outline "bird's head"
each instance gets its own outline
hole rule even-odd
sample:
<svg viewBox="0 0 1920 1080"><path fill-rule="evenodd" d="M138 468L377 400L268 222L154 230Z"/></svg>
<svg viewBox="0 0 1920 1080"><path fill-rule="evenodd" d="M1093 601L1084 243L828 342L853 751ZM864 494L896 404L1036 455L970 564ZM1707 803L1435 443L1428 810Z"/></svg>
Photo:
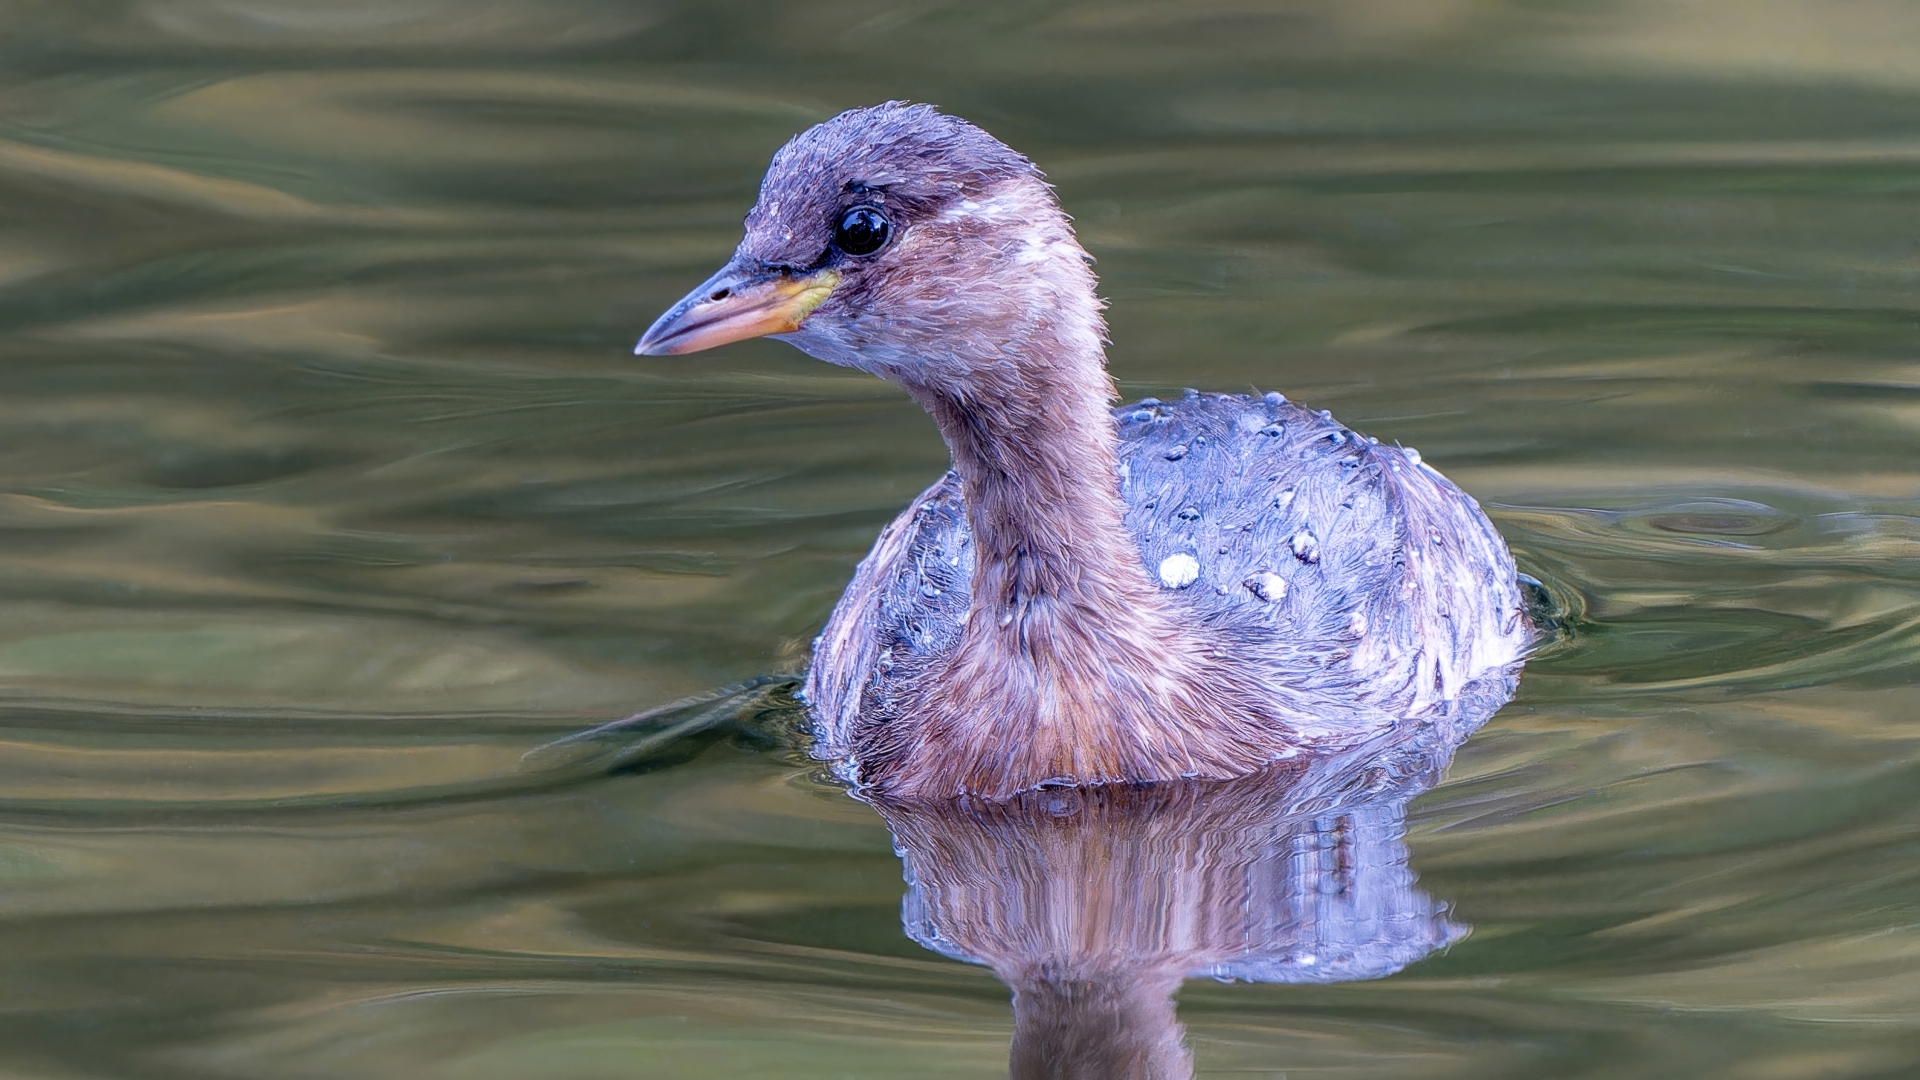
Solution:
<svg viewBox="0 0 1920 1080"><path fill-rule="evenodd" d="M976 126L927 106L893 102L841 114L802 133L775 154L745 225L745 235L729 263L661 316L640 340L635 353L653 355L689 353L760 335L778 337L823 360L868 371L910 385L935 386L959 382L1033 352L1099 350L1102 331L1089 263L1051 189L1031 162Z"/></svg>

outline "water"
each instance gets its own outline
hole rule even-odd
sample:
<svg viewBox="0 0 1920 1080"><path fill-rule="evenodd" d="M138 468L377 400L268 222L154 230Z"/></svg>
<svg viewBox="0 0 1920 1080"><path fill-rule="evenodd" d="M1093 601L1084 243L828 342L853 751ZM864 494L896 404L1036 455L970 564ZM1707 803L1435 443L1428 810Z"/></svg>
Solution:
<svg viewBox="0 0 1920 1080"><path fill-rule="evenodd" d="M1480 498L1572 625L1435 787L1405 807L1409 865L1465 938L1386 980L1320 985L1189 983L1179 1004L1199 1076L1887 1078L1920 1070L1920 757L1911 687L1920 622L1920 306L1920 25L1907 5L1776 0L1106 4L638 4L596 0L105 0L12 5L0 20L0 1074L38 1078L1004 1076L1013 1021L1004 984L903 934L901 865L879 816L816 777L777 721L710 731L618 761L619 747L526 753L606 719L803 663L807 644L872 536L945 462L930 423L893 388L760 341L693 358L631 358L637 332L725 256L770 150L812 119L890 96L932 100L984 124L1046 166L1100 264L1124 393L1271 387L1412 447Z"/></svg>

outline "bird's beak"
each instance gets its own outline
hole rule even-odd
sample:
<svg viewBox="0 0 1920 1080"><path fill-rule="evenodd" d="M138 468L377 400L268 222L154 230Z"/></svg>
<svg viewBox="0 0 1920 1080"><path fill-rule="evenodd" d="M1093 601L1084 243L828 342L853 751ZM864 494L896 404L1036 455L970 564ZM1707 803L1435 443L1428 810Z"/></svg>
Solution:
<svg viewBox="0 0 1920 1080"><path fill-rule="evenodd" d="M825 300L839 281L839 274L825 269L808 273L748 264L736 259L669 309L644 334L634 349L635 355L674 355L690 353L749 338L797 331L808 316Z"/></svg>

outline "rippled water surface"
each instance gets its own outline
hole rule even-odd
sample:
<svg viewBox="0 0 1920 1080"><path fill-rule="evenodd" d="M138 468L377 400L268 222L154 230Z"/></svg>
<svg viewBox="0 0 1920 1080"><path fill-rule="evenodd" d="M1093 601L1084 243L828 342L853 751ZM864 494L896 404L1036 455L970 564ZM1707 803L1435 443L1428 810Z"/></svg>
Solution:
<svg viewBox="0 0 1920 1080"><path fill-rule="evenodd" d="M874 532L945 464L931 424L894 388L760 341L689 359L628 356L637 331L724 258L772 149L838 108L911 96L974 118L1042 163L1099 261L1124 393L1274 387L1423 454L1482 500L1571 627L1405 819L1410 864L1464 938L1390 979L1324 986L1188 984L1180 1011L1202 1077L1896 1077L1920 1071L1920 655L1920 18L1897 1L1651 0L742 5L596 0L75 0L0 11L0 1075L13 1079L1004 1076L1011 1022L1005 985L904 935L902 870L879 816L817 777L797 752L776 682L755 691L765 710L685 739L527 751L602 721L735 681L792 671Z"/></svg>

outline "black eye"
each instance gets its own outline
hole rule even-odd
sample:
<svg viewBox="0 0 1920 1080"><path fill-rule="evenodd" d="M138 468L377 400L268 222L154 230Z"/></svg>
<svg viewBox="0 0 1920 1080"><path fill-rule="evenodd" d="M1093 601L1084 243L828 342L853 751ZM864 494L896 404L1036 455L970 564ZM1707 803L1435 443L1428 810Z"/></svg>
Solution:
<svg viewBox="0 0 1920 1080"><path fill-rule="evenodd" d="M880 211L872 207L863 206L846 210L837 221L834 245L849 255L862 256L871 254L881 249L886 243L890 234L891 224Z"/></svg>

